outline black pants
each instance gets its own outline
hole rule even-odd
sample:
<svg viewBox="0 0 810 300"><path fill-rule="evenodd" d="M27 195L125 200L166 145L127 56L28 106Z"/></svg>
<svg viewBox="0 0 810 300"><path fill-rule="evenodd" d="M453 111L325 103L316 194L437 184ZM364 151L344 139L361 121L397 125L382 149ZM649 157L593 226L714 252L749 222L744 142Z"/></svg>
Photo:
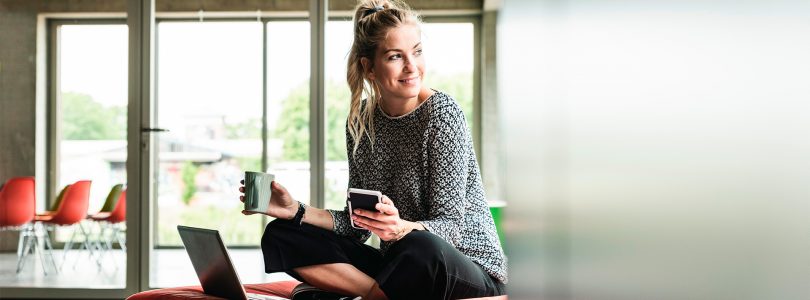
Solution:
<svg viewBox="0 0 810 300"><path fill-rule="evenodd" d="M331 231L323 229L307 224L300 226L293 224L289 221L276 219L267 225L262 240L262 249L267 273L284 272L299 280L305 281L292 269L305 266L334 263L349 263L375 280L390 299L455 299L501 295L505 293L504 285L487 274L482 268L441 238L431 233L423 231L413 231L390 246L384 257L379 250L352 239L340 236Z"/></svg>

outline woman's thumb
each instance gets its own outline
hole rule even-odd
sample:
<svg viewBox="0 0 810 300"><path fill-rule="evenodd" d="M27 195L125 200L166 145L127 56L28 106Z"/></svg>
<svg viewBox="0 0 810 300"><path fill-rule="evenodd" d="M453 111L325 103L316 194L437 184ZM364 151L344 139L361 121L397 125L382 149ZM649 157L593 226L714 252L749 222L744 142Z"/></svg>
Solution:
<svg viewBox="0 0 810 300"><path fill-rule="evenodd" d="M275 181L274 180L271 184L271 188L275 191L283 193L286 193L286 189L280 184Z"/></svg>

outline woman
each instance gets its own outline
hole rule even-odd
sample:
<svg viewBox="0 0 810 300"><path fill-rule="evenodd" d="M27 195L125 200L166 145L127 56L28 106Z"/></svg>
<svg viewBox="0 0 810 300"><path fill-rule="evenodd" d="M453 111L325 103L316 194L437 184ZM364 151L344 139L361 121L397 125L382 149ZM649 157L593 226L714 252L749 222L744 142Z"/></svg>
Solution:
<svg viewBox="0 0 810 300"><path fill-rule="evenodd" d="M379 212L356 210L352 216L345 207L342 211L313 208L298 202L278 183L273 183L269 209L264 214L278 218L267 225L262 241L266 272L283 272L326 291L372 299L450 299L502 295L507 278L505 258L483 192L481 178L463 112L450 96L423 86L425 63L422 54L420 23L418 16L403 3L381 0L366 0L359 4L354 15L354 40L348 60L348 83L351 90L351 105L347 125L347 148L349 163L349 187L380 191L385 195L376 208ZM379 250L363 244L373 232L383 241ZM350 216L354 222L360 229L350 227Z"/></svg>

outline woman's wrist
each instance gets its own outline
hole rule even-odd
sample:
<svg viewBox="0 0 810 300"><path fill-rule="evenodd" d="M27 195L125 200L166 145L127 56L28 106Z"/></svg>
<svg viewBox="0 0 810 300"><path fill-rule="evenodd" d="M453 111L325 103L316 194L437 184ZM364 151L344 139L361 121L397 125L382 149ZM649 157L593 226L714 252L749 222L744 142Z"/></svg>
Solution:
<svg viewBox="0 0 810 300"><path fill-rule="evenodd" d="M401 239L412 231L416 230L420 230L417 228L420 227L418 223L403 220L403 221L399 230L396 234L396 236L395 240L397 240L397 241Z"/></svg>
<svg viewBox="0 0 810 300"><path fill-rule="evenodd" d="M285 219L289 220L293 220L295 217L297 213L299 208L300 202L296 200L293 200L290 206L286 207L289 214L288 215Z"/></svg>

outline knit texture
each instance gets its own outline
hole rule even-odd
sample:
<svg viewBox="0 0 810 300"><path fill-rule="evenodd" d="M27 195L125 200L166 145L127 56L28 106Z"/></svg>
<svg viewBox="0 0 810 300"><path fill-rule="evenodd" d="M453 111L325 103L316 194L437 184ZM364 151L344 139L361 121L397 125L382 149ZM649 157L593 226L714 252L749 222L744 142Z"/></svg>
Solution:
<svg viewBox="0 0 810 300"><path fill-rule="evenodd" d="M449 95L437 91L413 111L400 117L389 117L378 107L374 114L375 138L373 148L368 136L363 136L359 144L356 155L352 155L354 141L347 131L346 135L349 165L349 187L380 191L392 200L399 211L401 219L420 223L430 232L442 238L483 268L486 272L503 283L507 283L507 270L505 258L485 196L471 137L461 108ZM342 210L329 210L334 219L334 229L337 234L365 241L370 237L371 232L351 227L347 207ZM391 243L382 241L381 250L384 254Z"/></svg>

